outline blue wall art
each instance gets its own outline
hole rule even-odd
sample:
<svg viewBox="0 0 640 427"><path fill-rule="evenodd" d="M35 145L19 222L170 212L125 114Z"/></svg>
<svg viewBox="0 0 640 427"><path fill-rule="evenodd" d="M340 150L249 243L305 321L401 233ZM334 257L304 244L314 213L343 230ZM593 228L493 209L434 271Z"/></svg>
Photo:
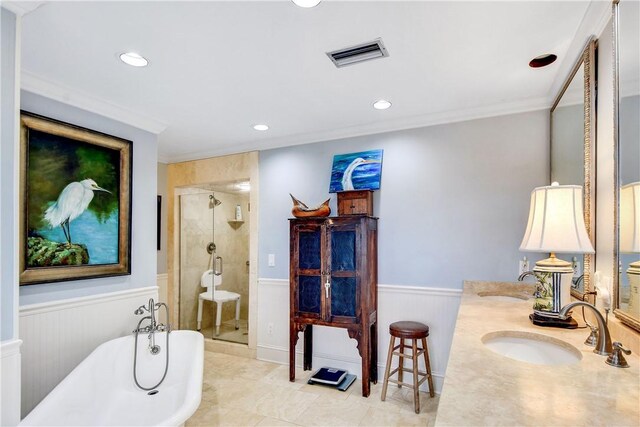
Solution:
<svg viewBox="0 0 640 427"><path fill-rule="evenodd" d="M360 190L376 190L380 189L383 149L346 154L334 155L329 193L345 191Z"/></svg>

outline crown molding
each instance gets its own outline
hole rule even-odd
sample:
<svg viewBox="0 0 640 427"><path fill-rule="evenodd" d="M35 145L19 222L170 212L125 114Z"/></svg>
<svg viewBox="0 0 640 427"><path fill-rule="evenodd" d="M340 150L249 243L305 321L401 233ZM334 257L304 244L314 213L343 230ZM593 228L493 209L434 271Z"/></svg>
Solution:
<svg viewBox="0 0 640 427"><path fill-rule="evenodd" d="M35 10L46 2L42 1L10 1L2 0L0 3L1 7L6 9L12 12L18 16L23 16Z"/></svg>
<svg viewBox="0 0 640 427"><path fill-rule="evenodd" d="M258 150L264 150L335 140L411 129L474 120L541 110L550 108L550 101L545 97L472 108L434 113L371 123L349 127L312 133L289 135L281 137L263 140L256 139L249 142L232 145L228 145L213 149L175 155L159 152L159 158L162 162L173 163L188 161Z"/></svg>
<svg viewBox="0 0 640 427"><path fill-rule="evenodd" d="M21 77L21 89L42 96L88 111L92 112L129 125L155 134L160 134L167 128L167 124L161 122L155 119L120 106L103 100L93 96L48 80L26 70L22 70Z"/></svg>
<svg viewBox="0 0 640 427"><path fill-rule="evenodd" d="M611 18L611 10L612 4L610 1L596 0L592 0L588 7L568 49L567 50L561 63L557 70L553 83L548 94L548 98L551 104L554 101L561 89L568 75L578 59L580 57L589 38L593 36L597 39L602 33Z"/></svg>

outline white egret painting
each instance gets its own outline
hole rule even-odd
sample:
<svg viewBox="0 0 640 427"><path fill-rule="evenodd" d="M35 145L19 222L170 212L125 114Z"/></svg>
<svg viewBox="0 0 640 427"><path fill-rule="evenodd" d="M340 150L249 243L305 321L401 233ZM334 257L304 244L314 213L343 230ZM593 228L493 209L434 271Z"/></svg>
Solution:
<svg viewBox="0 0 640 427"><path fill-rule="evenodd" d="M329 193L357 190L380 190L383 150L381 149L354 153L334 155Z"/></svg>
<svg viewBox="0 0 640 427"><path fill-rule="evenodd" d="M130 162L131 142L126 140L23 112L21 116L22 136L23 175L21 181L24 197L22 205L25 218L24 232L21 238L21 284L55 281L129 273L130 205Z"/></svg>

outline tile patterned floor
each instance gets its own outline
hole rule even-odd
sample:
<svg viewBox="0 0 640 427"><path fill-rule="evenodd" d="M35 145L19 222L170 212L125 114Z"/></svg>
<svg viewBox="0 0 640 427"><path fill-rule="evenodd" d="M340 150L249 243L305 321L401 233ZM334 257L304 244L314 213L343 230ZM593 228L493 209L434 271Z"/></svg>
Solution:
<svg viewBox="0 0 640 427"><path fill-rule="evenodd" d="M361 384L358 380L345 392L317 385L307 385L306 380L311 373L297 370L295 383L288 382L288 366L276 364L219 353L205 351L203 394L201 404L197 411L186 423L186 427L199 426L430 426L434 425L438 402L438 395L430 399L427 393L420 393L421 414L415 414L413 408L412 391L405 388L399 389L393 384L389 385L386 402L379 400L383 384L372 385L371 397L365 399L361 395Z"/></svg>

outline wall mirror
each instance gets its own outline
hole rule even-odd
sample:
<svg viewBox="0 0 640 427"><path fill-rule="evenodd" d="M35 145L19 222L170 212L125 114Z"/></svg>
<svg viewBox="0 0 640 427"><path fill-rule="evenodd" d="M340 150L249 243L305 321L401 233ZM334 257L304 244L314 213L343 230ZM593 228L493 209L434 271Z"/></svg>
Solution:
<svg viewBox="0 0 640 427"><path fill-rule="evenodd" d="M640 331L640 160L640 80L640 2L623 0L613 6L614 38L614 87L616 100L614 138L616 144L616 176L615 183L616 231L614 264L617 268L614 272L614 295L616 304L615 315L624 323Z"/></svg>
<svg viewBox="0 0 640 427"><path fill-rule="evenodd" d="M583 187L583 200L585 224L592 242L595 245L595 59L596 42L592 37L587 44L561 89L552 106L550 114L550 157L551 161L550 174L550 181L562 184L579 185ZM571 261L574 267L574 273L571 293L575 297L581 299L591 288L591 282L594 270L594 256L589 254L564 254L563 259Z"/></svg>

